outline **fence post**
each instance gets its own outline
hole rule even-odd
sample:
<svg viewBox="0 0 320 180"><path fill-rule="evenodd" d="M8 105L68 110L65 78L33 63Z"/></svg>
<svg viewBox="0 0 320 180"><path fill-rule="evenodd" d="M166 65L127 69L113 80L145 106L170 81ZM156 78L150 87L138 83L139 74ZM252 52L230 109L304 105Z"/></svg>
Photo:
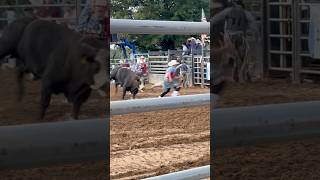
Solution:
<svg viewBox="0 0 320 180"><path fill-rule="evenodd" d="M192 86L196 85L195 84L195 72L194 74L195 69L194 66L195 68L194 63L194 59L193 50L191 47L191 53L192 67Z"/></svg>
<svg viewBox="0 0 320 180"><path fill-rule="evenodd" d="M204 49L202 44L201 49L201 88L204 88Z"/></svg>
<svg viewBox="0 0 320 180"><path fill-rule="evenodd" d="M205 57L201 56L200 61L200 65L201 79L201 88L204 88L204 58Z"/></svg>
<svg viewBox="0 0 320 180"><path fill-rule="evenodd" d="M81 11L81 0L76 0L76 22L78 23L79 22L79 18Z"/></svg>

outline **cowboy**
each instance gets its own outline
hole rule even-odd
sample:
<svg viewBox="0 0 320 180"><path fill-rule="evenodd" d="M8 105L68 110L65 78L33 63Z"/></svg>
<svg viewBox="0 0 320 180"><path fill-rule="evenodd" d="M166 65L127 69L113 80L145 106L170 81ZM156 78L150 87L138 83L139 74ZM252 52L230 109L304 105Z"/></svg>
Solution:
<svg viewBox="0 0 320 180"><path fill-rule="evenodd" d="M178 77L176 73L176 68L179 64L177 60L171 60L168 64L169 67L168 68L166 71L165 77L164 79L163 86L164 92L161 93L160 98L164 97L166 94L170 92L171 88L175 88L174 89L173 95L178 95L178 91L180 90L178 79Z"/></svg>

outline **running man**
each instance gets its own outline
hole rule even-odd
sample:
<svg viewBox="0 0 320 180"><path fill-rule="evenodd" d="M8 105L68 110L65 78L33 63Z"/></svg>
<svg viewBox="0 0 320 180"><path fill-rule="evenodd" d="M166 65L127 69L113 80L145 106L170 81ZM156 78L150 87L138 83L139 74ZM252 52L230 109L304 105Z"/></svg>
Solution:
<svg viewBox="0 0 320 180"><path fill-rule="evenodd" d="M166 94L170 92L171 88L175 88L174 89L173 95L178 95L178 91L180 90L179 84L178 77L176 73L176 67L180 64L176 61L178 60L171 60L168 64L169 67L168 68L166 72L164 80L163 85L164 92L161 93L160 98L164 97Z"/></svg>

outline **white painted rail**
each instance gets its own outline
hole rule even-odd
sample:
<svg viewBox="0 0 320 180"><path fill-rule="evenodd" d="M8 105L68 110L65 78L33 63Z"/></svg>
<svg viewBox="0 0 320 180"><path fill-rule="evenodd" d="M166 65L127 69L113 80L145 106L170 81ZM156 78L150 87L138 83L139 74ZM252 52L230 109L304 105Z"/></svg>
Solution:
<svg viewBox="0 0 320 180"><path fill-rule="evenodd" d="M203 34L201 33L209 34L210 32L210 23L208 22L198 22L176 21L171 21L149 20L141 20L121 19L110 19L110 34L117 33L142 34L167 34L184 35Z"/></svg>
<svg viewBox="0 0 320 180"><path fill-rule="evenodd" d="M181 108L194 107L204 105L210 105L210 95L208 92L207 94L187 95L183 96L169 97L157 98L137 99L133 100L117 101L112 101L110 104L110 111L111 115L118 115L122 114L135 113L146 112L163 110L177 108Z"/></svg>

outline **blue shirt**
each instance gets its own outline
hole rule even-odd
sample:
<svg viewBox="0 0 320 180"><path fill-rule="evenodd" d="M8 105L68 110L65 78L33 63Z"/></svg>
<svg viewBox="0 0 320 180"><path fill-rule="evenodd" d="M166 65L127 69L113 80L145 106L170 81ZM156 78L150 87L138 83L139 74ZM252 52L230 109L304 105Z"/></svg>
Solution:
<svg viewBox="0 0 320 180"><path fill-rule="evenodd" d="M93 33L100 34L102 34L104 29L103 28L103 21L99 21L96 17L92 16L93 12L93 10L91 4L91 0L87 0L85 6L81 12L79 19L78 25L76 29L76 31L80 32L83 31L93 31Z"/></svg>
<svg viewBox="0 0 320 180"><path fill-rule="evenodd" d="M172 67L168 67L168 70L167 68L166 73L176 73L176 67L170 66Z"/></svg>

